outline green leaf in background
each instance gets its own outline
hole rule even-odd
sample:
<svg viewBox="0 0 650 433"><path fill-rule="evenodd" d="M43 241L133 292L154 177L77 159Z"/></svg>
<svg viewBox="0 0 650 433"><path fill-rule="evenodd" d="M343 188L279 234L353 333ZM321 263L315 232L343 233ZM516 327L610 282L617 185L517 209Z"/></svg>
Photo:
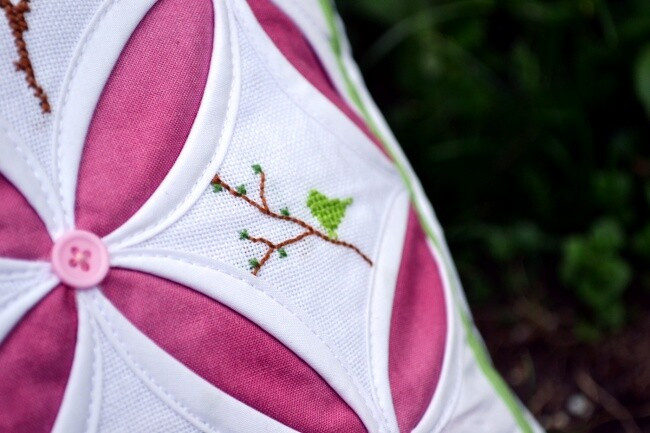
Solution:
<svg viewBox="0 0 650 433"><path fill-rule="evenodd" d="M624 244L624 235L618 223L612 220L605 219L596 223L589 234L569 238L565 245L561 273L562 278L567 287L574 290L578 298L594 315L596 327L608 330L617 329L623 324L624 312L623 294L629 284L631 277L631 268L621 255L620 251Z"/></svg>
<svg viewBox="0 0 650 433"><path fill-rule="evenodd" d="M644 106L647 114L650 116L650 45L646 45L639 54L637 58L635 70L635 79L637 96Z"/></svg>

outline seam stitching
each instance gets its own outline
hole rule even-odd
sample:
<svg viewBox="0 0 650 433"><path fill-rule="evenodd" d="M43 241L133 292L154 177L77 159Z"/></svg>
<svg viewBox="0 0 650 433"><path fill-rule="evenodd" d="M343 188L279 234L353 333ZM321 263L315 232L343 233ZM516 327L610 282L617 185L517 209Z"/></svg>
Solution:
<svg viewBox="0 0 650 433"><path fill-rule="evenodd" d="M37 181L41 191L45 198L45 202L51 213L52 219L54 222L56 215L55 207L53 203L51 195L47 193L44 181L38 172L37 168L27 155L24 149L22 149L20 145L10 138L10 130L1 123L0 124L0 132L7 136L9 143L15 148L19 155L27 165L29 169ZM22 196L22 191L20 191Z"/></svg>
<svg viewBox="0 0 650 433"><path fill-rule="evenodd" d="M95 328L89 319L88 323L92 330L92 354L93 358L92 367L93 373L91 379L91 386L90 397L88 407L88 414L86 420L86 431L89 432L91 431L91 421L93 413L93 409L95 396L95 384L96 378L99 372L98 357L101 356L101 352L97 349L99 349L96 326Z"/></svg>
<svg viewBox="0 0 650 433"><path fill-rule="evenodd" d="M369 308L369 340L368 344L370 369L370 377L378 404L385 422L389 426L387 411L380 396L375 373L375 366L376 366L373 355L374 338L376 335L374 332L375 326L374 326L376 314L374 308ZM406 192L401 186L396 188L392 198L389 203L388 208L391 209L399 197ZM373 298L376 294L374 292L374 277L371 282L372 286L369 301L371 303ZM376 256L378 261L383 238L383 235L377 245L377 251ZM386 224L390 219L390 212L388 212L382 225L385 235ZM390 393L392 394L389 378L387 385ZM378 268L374 270L375 275Z"/></svg>
<svg viewBox="0 0 650 433"><path fill-rule="evenodd" d="M182 412L184 412L184 416L212 431L219 433L215 428L191 411L182 403L160 385L156 381L147 370L142 367L133 357L130 353L127 346L122 340L119 334L108 315L97 294L92 294L93 301L105 322L108 328L117 342L122 346L122 350L124 355L128 360L150 383L150 385L145 382L145 386L149 389L152 385L160 392L175 403ZM175 412L178 411L161 400L161 402ZM138 380L143 381L139 377ZM118 351L118 356L120 355Z"/></svg>

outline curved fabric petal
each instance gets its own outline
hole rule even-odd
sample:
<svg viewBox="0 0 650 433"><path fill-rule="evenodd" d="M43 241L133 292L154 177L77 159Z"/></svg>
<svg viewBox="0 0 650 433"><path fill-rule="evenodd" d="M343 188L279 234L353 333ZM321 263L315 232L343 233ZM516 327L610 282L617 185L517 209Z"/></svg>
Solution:
<svg viewBox="0 0 650 433"><path fill-rule="evenodd" d="M392 311L397 282L400 269L406 234L409 212L411 208L409 194L405 191L401 191L388 205L390 210L387 214L374 262L370 301L368 307L368 322L369 358L376 395L387 422L389 431L394 432L399 431L394 407L389 377L389 349Z"/></svg>
<svg viewBox="0 0 650 433"><path fill-rule="evenodd" d="M76 335L77 321L74 292L60 285L28 313L20 323L0 346L0 425L0 431L15 432L45 433L50 431L55 420L64 392L73 359Z"/></svg>
<svg viewBox="0 0 650 433"><path fill-rule="evenodd" d="M2 204L0 208L0 257L5 257L18 259L31 260L43 259L47 257L51 248L51 239L43 222L20 192L0 173L0 200Z"/></svg>
<svg viewBox="0 0 650 433"><path fill-rule="evenodd" d="M357 416L326 382L303 361L273 337L241 315L202 294L166 280L137 272L122 270L113 270L103 285L104 293L127 318L165 350L206 380L242 402L299 431L306 432L357 432L366 430Z"/></svg>
<svg viewBox="0 0 650 433"><path fill-rule="evenodd" d="M64 395L51 433L69 433L96 432L101 404L102 362L99 340L92 314L88 311L86 299L100 290L96 288L76 292L77 310L77 330L74 357Z"/></svg>
<svg viewBox="0 0 650 433"><path fill-rule="evenodd" d="M208 74L212 49L214 23L212 2L208 0L160 0L147 14L131 37L113 70L97 106L89 129L80 167L75 211L77 226L102 236L106 235L119 226L135 213L160 185L179 155L189 134L201 102Z"/></svg>
<svg viewBox="0 0 650 433"><path fill-rule="evenodd" d="M432 254L426 238L415 211L410 209L401 267L398 276L391 321L389 352L389 375L394 404L399 426L401 432L409 432L417 425L432 400L442 369L447 331L447 314L445 304L444 288L439 267Z"/></svg>
<svg viewBox="0 0 650 433"><path fill-rule="evenodd" d="M261 25L277 47L292 65L317 89L334 104L353 122L385 153L383 146L376 136L372 133L366 124L343 98L335 87L314 50L299 28L288 16L269 0L247 0L250 7Z"/></svg>

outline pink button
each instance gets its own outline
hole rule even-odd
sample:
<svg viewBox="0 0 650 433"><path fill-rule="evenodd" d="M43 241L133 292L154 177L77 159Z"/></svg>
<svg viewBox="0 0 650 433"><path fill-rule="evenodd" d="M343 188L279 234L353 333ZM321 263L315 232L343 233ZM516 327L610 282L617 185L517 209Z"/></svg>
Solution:
<svg viewBox="0 0 650 433"><path fill-rule="evenodd" d="M75 230L65 234L55 242L52 252L52 264L54 272L64 284L74 288L84 289L96 286L106 277L109 269L109 258L107 249L101 239L92 233L81 230Z"/></svg>

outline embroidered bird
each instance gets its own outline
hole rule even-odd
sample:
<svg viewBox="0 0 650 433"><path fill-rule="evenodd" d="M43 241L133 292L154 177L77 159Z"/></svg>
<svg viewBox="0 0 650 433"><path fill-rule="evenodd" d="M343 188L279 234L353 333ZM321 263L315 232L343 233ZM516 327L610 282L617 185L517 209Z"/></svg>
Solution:
<svg viewBox="0 0 650 433"><path fill-rule="evenodd" d="M346 208L353 203L353 198L341 199L329 199L328 197L316 190L310 190L306 203L312 214L319 222L323 228L327 231L329 237L333 239L338 239L337 230L345 215Z"/></svg>

